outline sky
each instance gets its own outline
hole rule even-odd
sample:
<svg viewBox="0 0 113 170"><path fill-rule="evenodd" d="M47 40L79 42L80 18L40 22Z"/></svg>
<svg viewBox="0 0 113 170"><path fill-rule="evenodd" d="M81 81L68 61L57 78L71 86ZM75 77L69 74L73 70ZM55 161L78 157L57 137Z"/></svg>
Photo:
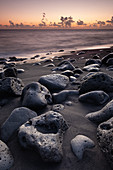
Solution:
<svg viewBox="0 0 113 170"><path fill-rule="evenodd" d="M55 27L63 28L61 27L71 28L75 27L76 28L101 28L112 28L113 26L113 0L0 0L0 27L13 28L25 28L23 27L30 28L34 28L39 27L44 28L51 27Z"/></svg>

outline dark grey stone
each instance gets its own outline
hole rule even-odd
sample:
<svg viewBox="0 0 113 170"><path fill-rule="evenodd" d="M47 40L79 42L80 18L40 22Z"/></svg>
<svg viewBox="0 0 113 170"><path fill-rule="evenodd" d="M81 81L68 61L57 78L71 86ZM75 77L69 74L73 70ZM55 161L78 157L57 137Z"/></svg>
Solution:
<svg viewBox="0 0 113 170"><path fill-rule="evenodd" d="M38 110L46 106L48 105L46 104L51 104L52 102L52 97L48 89L44 86L37 82L32 82L34 83L31 83L26 86L25 87L22 92L22 106L28 107L29 108L33 110Z"/></svg>
<svg viewBox="0 0 113 170"><path fill-rule="evenodd" d="M53 90L51 91L57 90L61 90L65 89L69 82L69 78L67 76L59 74L48 74L50 75L45 75L40 77L39 82L43 85L47 87L50 91Z"/></svg>
<svg viewBox="0 0 113 170"><path fill-rule="evenodd" d="M101 123L105 121L106 121L112 117L113 117L113 100L112 100L100 110L95 112L92 112L86 115L86 118L95 123Z"/></svg>
<svg viewBox="0 0 113 170"><path fill-rule="evenodd" d="M82 80L79 92L80 92L80 94L86 93L90 91L98 90L102 90L108 93L108 92L112 92L113 90L113 78L105 73L101 72L97 72L99 73L92 74L88 76L87 77L86 79Z"/></svg>
<svg viewBox="0 0 113 170"><path fill-rule="evenodd" d="M13 134L22 124L26 122L30 119L37 116L36 112L33 111L29 109L24 107L19 107L21 108L17 108L13 110L11 114L8 118L3 124L1 127L1 139L5 142L7 142Z"/></svg>
<svg viewBox="0 0 113 170"><path fill-rule="evenodd" d="M99 91L101 90L97 91L94 91L88 92L79 96L79 101L88 103L97 104L98 105L106 103L109 99L109 95L107 94L103 91Z"/></svg>

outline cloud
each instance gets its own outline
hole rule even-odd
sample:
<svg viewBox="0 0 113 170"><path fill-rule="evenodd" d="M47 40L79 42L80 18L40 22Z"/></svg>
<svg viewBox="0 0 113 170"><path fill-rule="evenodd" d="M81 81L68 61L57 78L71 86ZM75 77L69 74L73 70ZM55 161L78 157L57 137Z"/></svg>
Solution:
<svg viewBox="0 0 113 170"><path fill-rule="evenodd" d="M103 21L97 21L97 23L101 28L101 26L105 26L107 24Z"/></svg>
<svg viewBox="0 0 113 170"><path fill-rule="evenodd" d="M88 25L83 22L85 21L80 20L78 22L77 20L77 25Z"/></svg>
<svg viewBox="0 0 113 170"><path fill-rule="evenodd" d="M107 20L106 22L113 24L113 15L111 19L112 20Z"/></svg>

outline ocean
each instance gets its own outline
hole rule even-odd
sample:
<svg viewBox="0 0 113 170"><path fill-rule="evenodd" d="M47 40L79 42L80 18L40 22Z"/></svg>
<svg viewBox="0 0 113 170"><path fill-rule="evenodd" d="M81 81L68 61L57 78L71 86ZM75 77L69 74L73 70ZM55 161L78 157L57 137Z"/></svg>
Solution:
<svg viewBox="0 0 113 170"><path fill-rule="evenodd" d="M52 30L48 29L50 30L0 30L0 57L6 57L6 58L14 56L19 57L32 57L39 54L44 53L53 52L57 52L60 50L69 51L73 50L89 48L104 47L108 47L113 46L113 30L99 30L101 29L95 30L71 30L73 29L65 30Z"/></svg>

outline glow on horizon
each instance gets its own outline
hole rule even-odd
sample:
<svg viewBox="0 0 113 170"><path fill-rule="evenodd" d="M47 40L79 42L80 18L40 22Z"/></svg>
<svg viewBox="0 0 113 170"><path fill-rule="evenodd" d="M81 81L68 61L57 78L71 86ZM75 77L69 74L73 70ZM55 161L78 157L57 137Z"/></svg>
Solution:
<svg viewBox="0 0 113 170"><path fill-rule="evenodd" d="M41 22L43 12L44 13L46 13L46 22L48 26L50 22L54 23L59 23L60 21L61 16L67 17L72 16L74 21L76 21L71 24L72 26L73 27L78 27L77 22L78 20L83 21L84 24L87 24L87 26L83 25L79 25L80 29L82 27L89 27L89 25L94 24L99 21L106 22L108 19L110 22L112 15L113 17L113 0L100 0L96 1L92 0L69 0L71 1L59 0L56 1L52 0L0 0L0 9L1 13L0 18L0 24L3 25L9 25L9 20L10 20L16 24L18 23L18 24L22 23L25 25L33 25L38 26Z"/></svg>

